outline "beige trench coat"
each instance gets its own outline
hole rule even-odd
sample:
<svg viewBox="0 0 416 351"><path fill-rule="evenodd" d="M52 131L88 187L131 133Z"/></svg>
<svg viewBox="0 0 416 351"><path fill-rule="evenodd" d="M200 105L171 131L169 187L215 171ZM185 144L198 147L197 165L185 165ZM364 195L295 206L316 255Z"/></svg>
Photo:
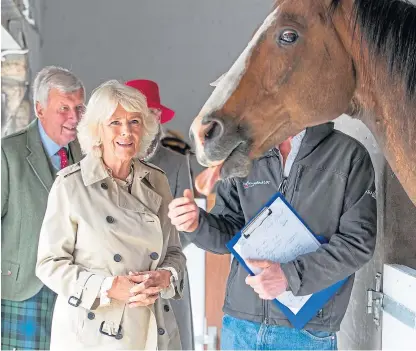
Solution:
<svg viewBox="0 0 416 351"><path fill-rule="evenodd" d="M183 274L186 260L181 248L178 234L167 216L169 203L172 199L166 175L154 166L135 161L134 166L134 178L131 194L120 187L109 177L100 159L88 154L81 162L60 171L50 193L46 212L40 235L36 273L42 282L58 294L53 317L51 343L51 349L157 349L181 349L177 325L169 301L158 299L153 306L147 307L130 308L124 304L113 300L109 306L99 306L100 287L106 276L127 275L129 271L145 271L165 267L173 267L179 275L174 289L168 289L164 292L180 299L183 287ZM108 337L104 332L114 335Z"/></svg>

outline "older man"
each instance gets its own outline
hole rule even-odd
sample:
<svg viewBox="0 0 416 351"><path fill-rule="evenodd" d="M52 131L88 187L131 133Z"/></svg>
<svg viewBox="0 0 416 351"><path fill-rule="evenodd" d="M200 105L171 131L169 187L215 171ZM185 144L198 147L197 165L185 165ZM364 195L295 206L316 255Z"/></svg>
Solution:
<svg viewBox="0 0 416 351"><path fill-rule="evenodd" d="M82 153L76 140L76 128L84 109L84 101L85 91L82 83L72 72L59 67L49 66L40 71L35 78L33 86L33 98L35 113L37 118L24 129L2 139L1 178L1 214L2 232L1 265L2 272L1 301L1 349L49 349L52 314L56 295L45 286L35 275L38 241L40 230L47 204L48 194L57 172L68 165L79 161Z"/></svg>

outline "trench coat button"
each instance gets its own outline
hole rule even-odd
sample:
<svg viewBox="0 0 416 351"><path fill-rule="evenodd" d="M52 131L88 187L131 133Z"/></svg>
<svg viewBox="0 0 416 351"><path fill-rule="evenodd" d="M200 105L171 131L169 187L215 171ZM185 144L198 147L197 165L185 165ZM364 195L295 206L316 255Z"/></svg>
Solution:
<svg viewBox="0 0 416 351"><path fill-rule="evenodd" d="M158 334L160 335L164 335L165 334L165 330L162 328L158 328Z"/></svg>
<svg viewBox="0 0 416 351"><path fill-rule="evenodd" d="M122 259L121 255L119 254L115 254L113 258L115 262L120 262Z"/></svg>
<svg viewBox="0 0 416 351"><path fill-rule="evenodd" d="M106 219L107 222L110 223L110 224L115 222L115 219L111 216L107 216Z"/></svg>
<svg viewBox="0 0 416 351"><path fill-rule="evenodd" d="M108 185L107 184L103 182L102 184L101 182L101 188L105 190L109 189L108 188Z"/></svg>
<svg viewBox="0 0 416 351"><path fill-rule="evenodd" d="M164 305L164 310L165 312L169 312L170 310L170 309L169 305Z"/></svg>
<svg viewBox="0 0 416 351"><path fill-rule="evenodd" d="M95 318L95 314L93 312L89 312L87 316L89 320L93 320Z"/></svg>
<svg viewBox="0 0 416 351"><path fill-rule="evenodd" d="M120 340L124 337L123 336L121 333L119 333L115 335L115 339Z"/></svg>
<svg viewBox="0 0 416 351"><path fill-rule="evenodd" d="M153 252L150 254L150 258L153 260L157 260L159 258L159 254L157 252Z"/></svg>

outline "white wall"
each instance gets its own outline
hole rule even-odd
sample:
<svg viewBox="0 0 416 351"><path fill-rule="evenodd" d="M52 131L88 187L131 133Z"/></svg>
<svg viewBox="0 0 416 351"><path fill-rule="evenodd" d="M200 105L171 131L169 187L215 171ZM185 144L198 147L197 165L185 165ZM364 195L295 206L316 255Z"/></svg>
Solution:
<svg viewBox="0 0 416 351"><path fill-rule="evenodd" d="M156 80L161 87L162 102L176 110L176 118L166 126L178 130L187 137L190 124L213 89L209 84L227 70L245 47L254 31L263 20L271 8L272 0L117 0L37 0L32 3L37 9L41 39L40 59L34 64L39 65L58 64L71 69L81 77L89 92L101 83L109 79L128 80L138 78L146 78Z"/></svg>

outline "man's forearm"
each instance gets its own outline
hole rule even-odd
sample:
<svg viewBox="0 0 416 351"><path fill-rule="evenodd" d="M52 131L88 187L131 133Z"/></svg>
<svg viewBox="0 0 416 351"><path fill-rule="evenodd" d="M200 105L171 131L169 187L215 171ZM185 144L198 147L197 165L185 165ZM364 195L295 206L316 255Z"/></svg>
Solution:
<svg viewBox="0 0 416 351"><path fill-rule="evenodd" d="M375 240L375 236L362 234L362 242L346 240L342 234L339 233L332 235L330 243L322 246L318 251L304 255L302 255L293 261L281 265L291 289L295 295L307 295L321 290L330 286L354 273L370 260L374 252Z"/></svg>

